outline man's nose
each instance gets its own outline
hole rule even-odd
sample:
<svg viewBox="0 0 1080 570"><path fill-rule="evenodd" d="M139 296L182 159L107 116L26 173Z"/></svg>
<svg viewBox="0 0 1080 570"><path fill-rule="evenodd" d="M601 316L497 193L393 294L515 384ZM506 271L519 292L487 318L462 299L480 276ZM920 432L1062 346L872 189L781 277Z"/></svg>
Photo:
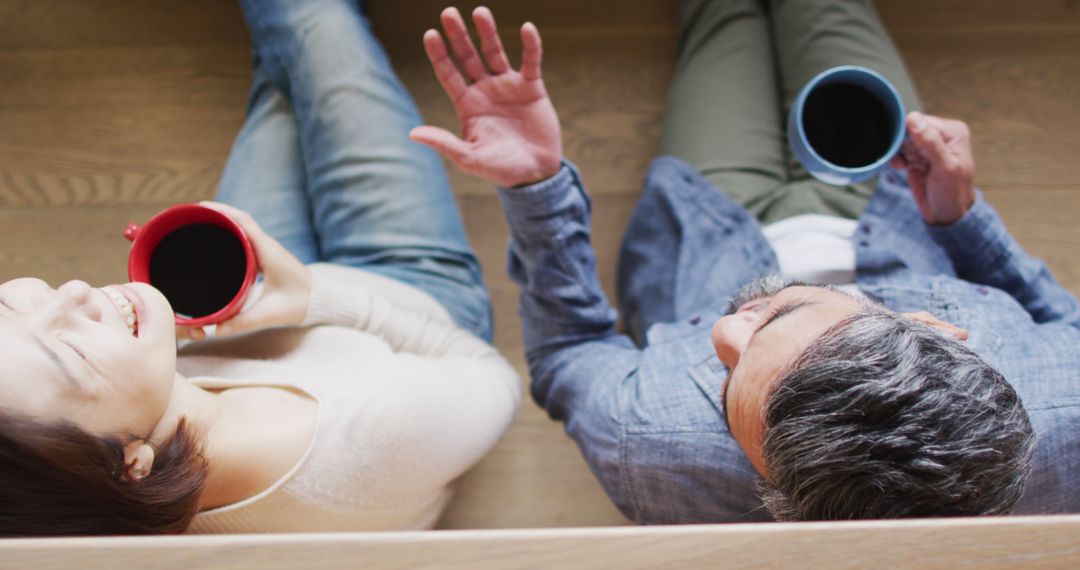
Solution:
<svg viewBox="0 0 1080 570"><path fill-rule="evenodd" d="M723 363L731 369L735 366L748 345L750 339L760 320L760 314L754 311L744 311L722 317L716 324L713 331L713 340L718 356Z"/></svg>

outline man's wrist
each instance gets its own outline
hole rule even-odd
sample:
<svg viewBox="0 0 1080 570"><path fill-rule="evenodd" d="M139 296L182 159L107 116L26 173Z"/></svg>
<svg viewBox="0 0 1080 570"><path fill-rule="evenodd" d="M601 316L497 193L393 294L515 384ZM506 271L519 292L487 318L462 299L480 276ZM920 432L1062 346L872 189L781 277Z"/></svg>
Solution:
<svg viewBox="0 0 1080 570"><path fill-rule="evenodd" d="M562 168L562 160L560 159L551 164L536 169L513 180L507 181L507 184L501 184L498 186L509 188L522 188L538 184L548 180L558 175Z"/></svg>
<svg viewBox="0 0 1080 570"><path fill-rule="evenodd" d="M932 239L947 252L954 263L970 266L986 265L994 262L1005 250L1009 237L1004 225L994 210L984 199L981 194L977 193L970 208L959 218L950 224L944 225L935 225L927 224L927 230Z"/></svg>
<svg viewBox="0 0 1080 570"><path fill-rule="evenodd" d="M566 213L572 215L586 215L590 207L588 198L582 189L577 171L569 162L564 161L555 175L536 183L515 187L498 186L497 190L507 221L514 230L529 233L549 233L556 228L548 227L562 225L558 213ZM583 213L573 214L574 210L583 209Z"/></svg>

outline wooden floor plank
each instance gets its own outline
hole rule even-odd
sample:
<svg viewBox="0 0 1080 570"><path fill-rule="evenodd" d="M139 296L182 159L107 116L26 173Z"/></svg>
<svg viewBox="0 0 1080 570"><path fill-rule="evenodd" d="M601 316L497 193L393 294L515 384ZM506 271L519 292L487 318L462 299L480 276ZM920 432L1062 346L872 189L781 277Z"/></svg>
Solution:
<svg viewBox="0 0 1080 570"><path fill-rule="evenodd" d="M249 38L236 2L211 0L4 0L0 5L0 49L73 48L112 46L144 47L148 46L226 44L247 46Z"/></svg>
<svg viewBox="0 0 1080 570"><path fill-rule="evenodd" d="M882 19L893 32L900 32L913 30L918 32L939 31L978 35L997 33L1011 34L1018 31L1057 32L1075 33L1080 31L1080 4L1072 0L947 0L875 0L874 4Z"/></svg>
<svg viewBox="0 0 1080 570"><path fill-rule="evenodd" d="M1005 37L958 34L901 34L896 37L928 111L932 113L964 120L971 126L978 178L980 184L1054 185L1069 184L1080 185L1080 164L1074 158L1080 148L1080 114L1075 111L1075 101L1080 99L1080 34L1052 35L1015 33Z"/></svg>
<svg viewBox="0 0 1080 570"><path fill-rule="evenodd" d="M73 567L97 569L134 565L164 570L193 568L243 570L364 568L372 570L405 568L486 569L580 568L663 569L738 568L857 570L866 568L1015 570L1073 568L1080 565L1076 536L1080 526L1080 516L994 517L959 519L666 526L596 529L546 529L477 531L267 535L228 535L193 537L118 537L40 540L8 540L0 543L0 568L53 570Z"/></svg>

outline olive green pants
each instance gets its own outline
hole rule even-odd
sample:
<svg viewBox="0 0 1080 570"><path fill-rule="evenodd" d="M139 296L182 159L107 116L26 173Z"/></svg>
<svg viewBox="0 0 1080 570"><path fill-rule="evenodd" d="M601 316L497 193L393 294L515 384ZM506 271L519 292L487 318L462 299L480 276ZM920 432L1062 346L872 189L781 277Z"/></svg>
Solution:
<svg viewBox="0 0 1080 570"><path fill-rule="evenodd" d="M702 172L707 179L766 224L799 214L818 213L857 219L873 194L875 179L847 187L832 186L813 179L795 159L786 142L786 124L788 109L802 87L821 71L839 65L861 65L878 71L890 80L902 96L907 110L921 110L917 94L901 59L868 0L680 0L678 13L680 32L675 73L668 95L660 147L661 153L682 158Z"/></svg>

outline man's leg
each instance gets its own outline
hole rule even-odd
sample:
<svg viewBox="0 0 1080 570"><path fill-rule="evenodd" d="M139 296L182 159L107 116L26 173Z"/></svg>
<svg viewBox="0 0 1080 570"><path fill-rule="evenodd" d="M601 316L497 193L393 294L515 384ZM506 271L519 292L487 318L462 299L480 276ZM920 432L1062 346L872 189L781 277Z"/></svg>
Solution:
<svg viewBox="0 0 1080 570"><path fill-rule="evenodd" d="M786 182L779 91L767 19L759 0L714 1L710 0L681 0L678 5L679 37L675 71L666 102L660 153L679 157L698 169L711 184L752 212L767 205L768 198ZM676 301L686 302L688 298L671 268L679 253L680 204L670 203L674 198L646 188L639 201L622 244L617 282L619 303L626 330L640 343L652 323L671 320L678 314Z"/></svg>
<svg viewBox="0 0 1080 570"><path fill-rule="evenodd" d="M433 151L408 139L410 128L421 124L419 114L355 3L349 0L240 0L265 74L288 97L296 121L314 227L318 235L321 259L377 272L419 287L438 299L461 325L484 338L491 338L491 308L478 263L467 239L441 160Z"/></svg>
<svg viewBox="0 0 1080 570"><path fill-rule="evenodd" d="M305 189L305 177L296 124L287 100L259 71L256 63L245 124L235 141L217 191L216 200L235 206L251 214L263 229L283 245L304 263L319 261L319 247L317 235L312 225L310 204Z"/></svg>
<svg viewBox="0 0 1080 570"><path fill-rule="evenodd" d="M921 105L915 88L900 56L868 0L772 0L769 6L784 104L783 109L785 119L796 96L806 83L821 71L839 65L857 65L871 68L885 76L899 91L908 110L921 110ZM765 223L804 213L822 213L857 219L870 199L876 184L876 178L848 187L831 186L813 179L786 147L789 183L775 203L759 217Z"/></svg>
<svg viewBox="0 0 1080 570"><path fill-rule="evenodd" d="M679 38L675 72L667 98L660 148L661 154L672 155L687 161L723 192L752 211L762 196L786 182L780 96L766 15L759 0L714 1L710 0L683 0L678 3Z"/></svg>

